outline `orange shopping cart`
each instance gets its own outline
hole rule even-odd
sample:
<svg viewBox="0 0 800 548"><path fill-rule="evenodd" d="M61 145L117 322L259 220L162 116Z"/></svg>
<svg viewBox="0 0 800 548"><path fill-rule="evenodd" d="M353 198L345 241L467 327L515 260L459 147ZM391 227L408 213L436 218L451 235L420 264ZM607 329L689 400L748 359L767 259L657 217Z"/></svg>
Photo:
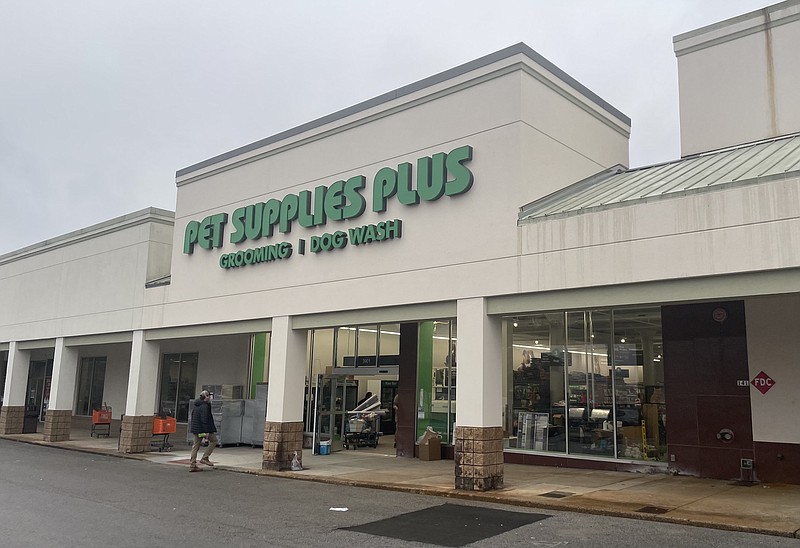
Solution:
<svg viewBox="0 0 800 548"><path fill-rule="evenodd" d="M166 451L170 451L174 444L168 443L169 435L176 432L177 423L175 418L173 417L162 415L155 415L153 422L153 435L154 439L151 443L151 448L158 449L159 452Z"/></svg>
<svg viewBox="0 0 800 548"><path fill-rule="evenodd" d="M90 437L95 436L99 438L102 436L109 437L110 433L110 428L112 420L112 409L104 403L100 409L94 409L92 412L92 426L90 434Z"/></svg>

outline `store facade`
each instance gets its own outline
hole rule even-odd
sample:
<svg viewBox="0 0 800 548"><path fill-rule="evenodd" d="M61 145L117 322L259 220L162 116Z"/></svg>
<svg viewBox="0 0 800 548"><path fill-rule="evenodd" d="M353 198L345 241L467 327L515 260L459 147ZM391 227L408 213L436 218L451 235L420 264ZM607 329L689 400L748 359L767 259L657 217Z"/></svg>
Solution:
<svg viewBox="0 0 800 548"><path fill-rule="evenodd" d="M6 368L0 431L13 434L23 427L34 361L53 361L44 434L50 440L68 439L70 418L108 399L124 415L121 449L132 453L148 448L153 414L167 409L181 419L182 404L204 384L269 384L264 437L264 468L283 470L303 451L304 431L341 437L351 399L376 386L391 416L398 456L414 456L416 438L429 426L442 435L446 455L454 459L456 488L484 491L503 486L503 462L541 463L611 469L671 470L698 476L799 482L800 433L790 417L799 409L790 388L798 379L790 327L797 319L800 217L793 137L758 135L773 141L639 170L627 170L630 119L526 46L520 44L177 172L176 213L147 210L0 257L2 312L0 351ZM769 165L746 164L747 155L770 154L780 150ZM699 183L691 176L703 170L718 184ZM751 176L726 177L736 167Z"/></svg>

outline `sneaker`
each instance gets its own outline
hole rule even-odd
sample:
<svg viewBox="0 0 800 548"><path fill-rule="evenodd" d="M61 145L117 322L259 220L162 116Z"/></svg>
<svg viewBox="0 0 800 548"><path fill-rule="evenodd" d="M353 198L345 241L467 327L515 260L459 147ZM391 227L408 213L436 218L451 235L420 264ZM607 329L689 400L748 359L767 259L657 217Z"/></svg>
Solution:
<svg viewBox="0 0 800 548"><path fill-rule="evenodd" d="M216 465L207 458L202 458L199 462L204 465L208 466L213 467Z"/></svg>
<svg viewBox="0 0 800 548"><path fill-rule="evenodd" d="M200 467L195 463L190 463L189 471L192 472L196 472L201 471Z"/></svg>

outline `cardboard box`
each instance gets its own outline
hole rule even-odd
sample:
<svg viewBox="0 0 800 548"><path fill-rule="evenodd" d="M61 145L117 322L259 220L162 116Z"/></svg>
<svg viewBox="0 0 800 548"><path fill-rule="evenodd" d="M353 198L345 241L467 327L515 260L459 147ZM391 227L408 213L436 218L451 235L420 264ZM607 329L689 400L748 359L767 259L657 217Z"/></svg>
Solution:
<svg viewBox="0 0 800 548"><path fill-rule="evenodd" d="M419 459L423 461L428 461L441 460L441 442L439 438L430 438L419 445Z"/></svg>
<svg viewBox="0 0 800 548"><path fill-rule="evenodd" d="M642 430L640 426L625 426L620 429L621 431L625 446L635 446L642 447Z"/></svg>

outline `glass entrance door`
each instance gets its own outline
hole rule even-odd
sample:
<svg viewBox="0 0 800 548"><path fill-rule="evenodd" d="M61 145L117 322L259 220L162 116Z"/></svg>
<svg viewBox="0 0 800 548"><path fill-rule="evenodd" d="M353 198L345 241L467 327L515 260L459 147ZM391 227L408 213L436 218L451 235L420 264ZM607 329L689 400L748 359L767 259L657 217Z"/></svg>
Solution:
<svg viewBox="0 0 800 548"><path fill-rule="evenodd" d="M26 417L37 417L40 422L44 422L49 402L53 363L52 360L30 361L27 392L26 396L25 413Z"/></svg>
<svg viewBox="0 0 800 548"><path fill-rule="evenodd" d="M358 390L356 383L344 377L318 375L312 388L312 397L314 413L311 418L312 424L307 424L306 428L311 427L315 433L314 438L315 443L314 452L318 452L319 441L331 441L331 451L343 449L343 436L347 419L347 411L351 410L356 406Z"/></svg>
<svg viewBox="0 0 800 548"><path fill-rule="evenodd" d="M160 403L159 408L161 412L176 418L178 422L188 422L189 402L194 399L198 364L198 353L181 353L179 354L164 354L161 371Z"/></svg>

